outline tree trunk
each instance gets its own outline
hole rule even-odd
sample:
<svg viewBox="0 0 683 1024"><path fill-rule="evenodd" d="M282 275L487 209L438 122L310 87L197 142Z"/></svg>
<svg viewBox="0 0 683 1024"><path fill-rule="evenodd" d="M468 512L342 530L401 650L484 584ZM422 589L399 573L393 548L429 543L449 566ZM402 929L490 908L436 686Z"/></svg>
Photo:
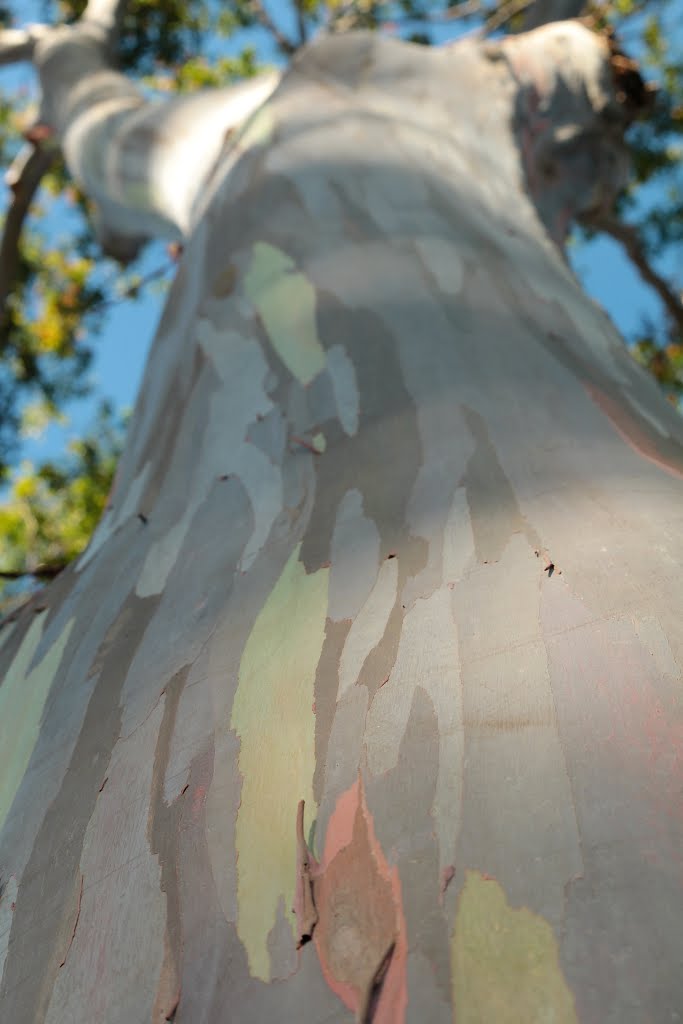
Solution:
<svg viewBox="0 0 683 1024"><path fill-rule="evenodd" d="M623 171L619 137L624 121L604 42L574 22L489 45L471 41L435 51L361 34L324 40L301 54L252 124L239 161L227 154L204 197L205 213L190 237L156 338L108 512L85 555L2 629L0 707L0 958L2 1019L17 1024L118 1022L379 1022L634 1022L675 1020L682 1007L683 807L681 423L628 354L607 316L583 295L558 249L570 217L608 204Z"/></svg>

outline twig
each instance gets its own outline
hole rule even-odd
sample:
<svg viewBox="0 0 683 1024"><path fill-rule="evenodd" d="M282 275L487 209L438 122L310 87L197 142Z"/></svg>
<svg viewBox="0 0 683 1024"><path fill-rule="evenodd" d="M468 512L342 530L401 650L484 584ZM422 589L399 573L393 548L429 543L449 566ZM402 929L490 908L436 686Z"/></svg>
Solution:
<svg viewBox="0 0 683 1024"><path fill-rule="evenodd" d="M303 46L307 40L307 32L303 4L303 0L295 0L295 5L297 21L298 39L299 46Z"/></svg>
<svg viewBox="0 0 683 1024"><path fill-rule="evenodd" d="M174 259L169 262L162 264L150 271L136 282L132 283L118 294L112 297L106 297L94 302L87 307L86 312L91 312L97 310L108 308L128 299L137 297L137 293L147 285L160 278L163 278L168 272L172 271L176 261Z"/></svg>
<svg viewBox="0 0 683 1024"><path fill-rule="evenodd" d="M313 887L313 873L318 867L317 863L308 849L304 836L304 801L300 800L297 807L296 826L296 863L295 902L293 910L296 916L297 934L297 950L310 941L319 918L316 908Z"/></svg>
<svg viewBox="0 0 683 1024"><path fill-rule="evenodd" d="M438 14L430 15L430 20L439 21L448 21L457 20L468 16L477 14L483 12L483 5L481 0L465 0L467 1Z"/></svg>
<svg viewBox="0 0 683 1024"><path fill-rule="evenodd" d="M483 27L483 34L489 34L506 24L511 19L519 13L525 10L533 4L536 0L511 0L495 12L486 21Z"/></svg>
<svg viewBox="0 0 683 1024"><path fill-rule="evenodd" d="M18 245L25 218L42 179L52 164L56 156L56 150L39 146L24 146L8 171L5 179L12 195L6 215L0 250L0 309L5 310L0 319L0 334L4 333L8 319L6 310L8 298L15 284L19 266L19 256ZM0 336L0 351L2 347L2 340Z"/></svg>
<svg viewBox="0 0 683 1024"><path fill-rule="evenodd" d="M34 569L18 570L0 570L0 579L15 580L31 577L38 579L52 579L61 573L68 563L63 561L63 563L45 564L38 565Z"/></svg>
<svg viewBox="0 0 683 1024"><path fill-rule="evenodd" d="M526 32L542 26L551 22L573 19L580 16L587 5L586 0L533 0L523 20L522 31Z"/></svg>
<svg viewBox="0 0 683 1024"><path fill-rule="evenodd" d="M251 7L254 15L258 22L272 34L277 44L284 54L291 55L296 52L297 47L277 26L268 13L261 0L251 0Z"/></svg>
<svg viewBox="0 0 683 1024"><path fill-rule="evenodd" d="M425 23L437 24L450 22L483 13L485 9L482 0L466 0L461 4L443 11L429 12L418 15L398 15L389 17L390 25L415 24ZM357 6L357 2L351 2L340 8L329 18L327 27L332 28L343 23L349 16L353 14Z"/></svg>
<svg viewBox="0 0 683 1024"><path fill-rule="evenodd" d="M37 24L21 29L7 28L0 31L0 65L4 65L31 60L35 46L39 39L49 31L48 25Z"/></svg>
<svg viewBox="0 0 683 1024"><path fill-rule="evenodd" d="M640 274L643 280L653 288L660 298L679 332L683 335L683 304L668 282L654 270L647 257L641 240L635 228L610 216L603 215L597 218L588 218L587 223L592 227L605 232L621 244Z"/></svg>

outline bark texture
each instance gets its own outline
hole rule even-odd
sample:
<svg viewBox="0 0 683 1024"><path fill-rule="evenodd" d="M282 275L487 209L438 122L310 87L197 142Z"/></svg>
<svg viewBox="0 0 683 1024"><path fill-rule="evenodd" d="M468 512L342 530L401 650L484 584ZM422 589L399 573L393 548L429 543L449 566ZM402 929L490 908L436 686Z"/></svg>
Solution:
<svg viewBox="0 0 683 1024"><path fill-rule="evenodd" d="M680 940L683 900L681 423L626 352L607 316L583 295L557 247L572 216L607 204L624 169L619 139L623 124L605 43L574 22L493 44L469 42L434 51L361 34L324 40L302 53L248 131L239 160L227 152L187 246L157 336L109 509L84 557L0 631L4 675L0 693L0 1007L12 1024L156 1021L321 1022L631 1022L675 1020L683 1003Z"/></svg>

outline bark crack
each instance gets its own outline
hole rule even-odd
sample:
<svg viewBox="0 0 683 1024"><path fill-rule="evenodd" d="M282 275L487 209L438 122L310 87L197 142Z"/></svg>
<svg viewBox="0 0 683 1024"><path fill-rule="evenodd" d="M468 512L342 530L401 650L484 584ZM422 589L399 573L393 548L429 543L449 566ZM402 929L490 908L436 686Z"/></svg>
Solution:
<svg viewBox="0 0 683 1024"><path fill-rule="evenodd" d="M70 938L64 956L59 965L60 970L64 966L73 943L80 917L82 898L84 886L84 875L81 874L80 879L80 883L75 918Z"/></svg>

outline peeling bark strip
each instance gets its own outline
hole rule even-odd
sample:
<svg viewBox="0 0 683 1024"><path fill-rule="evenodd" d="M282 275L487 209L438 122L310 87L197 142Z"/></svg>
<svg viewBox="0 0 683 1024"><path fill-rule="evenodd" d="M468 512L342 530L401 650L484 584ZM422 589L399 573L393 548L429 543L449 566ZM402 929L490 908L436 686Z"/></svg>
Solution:
<svg viewBox="0 0 683 1024"><path fill-rule="evenodd" d="M297 871L295 897L293 911L296 915L297 925L297 950L311 940L315 926L318 921L318 916L315 906L313 883L313 876L318 868L317 863L308 849L304 836L304 809L305 803L302 799L297 806L296 832L297 854Z"/></svg>
<svg viewBox="0 0 683 1024"><path fill-rule="evenodd" d="M90 1024L94 1021L260 1022L403 1021L639 1024L673 1019L683 1005L679 934L683 918L681 717L683 512L680 480L652 460L679 466L682 423L630 358L609 321L581 292L555 245L570 218L607 200L621 176L620 134L638 94L615 80L606 43L578 24L555 25L515 39L428 49L365 33L323 38L299 54L262 112L212 149L201 144L225 114L219 93L153 109L122 77L108 70L100 23L76 25L33 43L49 103L41 115L123 243L154 230L189 235L152 353L110 508L85 556L0 633L0 870L8 885L0 904L0 1007L10 1024ZM319 838L319 864L304 836L305 809ZM257 96L231 93L242 113Z"/></svg>

